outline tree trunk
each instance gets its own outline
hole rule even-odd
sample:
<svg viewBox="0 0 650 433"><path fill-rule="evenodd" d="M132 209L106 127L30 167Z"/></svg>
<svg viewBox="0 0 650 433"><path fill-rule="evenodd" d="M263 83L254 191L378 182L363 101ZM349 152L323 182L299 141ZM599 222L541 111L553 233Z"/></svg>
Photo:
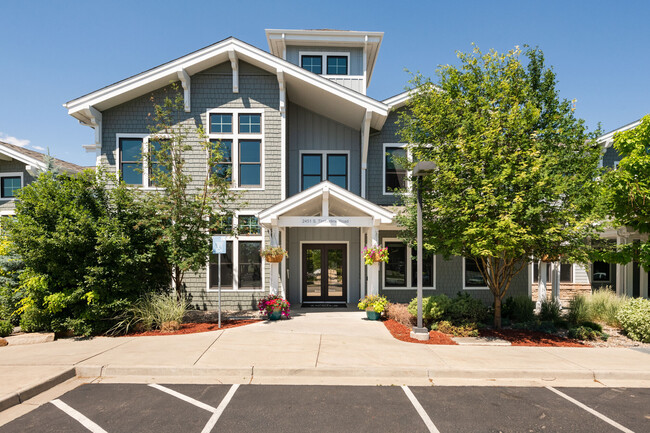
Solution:
<svg viewBox="0 0 650 433"><path fill-rule="evenodd" d="M494 299L494 325L495 329L501 329L502 325L501 320L501 313L502 301L500 296L495 296Z"/></svg>

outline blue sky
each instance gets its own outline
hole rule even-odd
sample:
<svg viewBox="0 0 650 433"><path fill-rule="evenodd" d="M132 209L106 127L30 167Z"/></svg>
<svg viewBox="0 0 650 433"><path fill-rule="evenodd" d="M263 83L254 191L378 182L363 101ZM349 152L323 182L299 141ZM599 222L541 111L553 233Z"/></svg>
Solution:
<svg viewBox="0 0 650 433"><path fill-rule="evenodd" d="M553 1L397 1L376 0L372 2L334 1L200 1L75 1L0 1L0 15L3 25L0 40L0 79L3 84L0 94L0 140L18 143L37 150L48 148L57 157L83 165L94 165L94 155L85 153L81 145L93 143L93 131L67 115L62 103L230 36L268 51L264 32L265 28L327 28L386 32L368 94L381 100L403 91L409 77L404 68L433 77L437 65L457 63L455 51L470 51L472 41L485 51L492 48L503 52L517 45L538 45L556 71L562 98L577 99L577 113L593 129L600 121L606 131L620 127L650 112L650 1Z"/></svg>

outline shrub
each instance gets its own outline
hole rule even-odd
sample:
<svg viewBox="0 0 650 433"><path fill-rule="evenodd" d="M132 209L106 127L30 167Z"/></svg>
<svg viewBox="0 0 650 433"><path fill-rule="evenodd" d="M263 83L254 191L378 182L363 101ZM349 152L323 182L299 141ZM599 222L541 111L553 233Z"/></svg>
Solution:
<svg viewBox="0 0 650 433"><path fill-rule="evenodd" d="M121 316L121 320L112 327L108 332L110 334L123 334L133 330L149 331L153 329L160 329L164 323L173 321L181 323L188 308L188 303L185 299L178 300L176 296L172 294L158 293L156 294L147 294L130 306L126 312Z"/></svg>
<svg viewBox="0 0 650 433"><path fill-rule="evenodd" d="M119 184L107 188L108 179L93 172L84 172L77 175L47 173L39 174L36 181L22 188L16 203L16 216L8 225L9 238L25 264L20 287L25 296L21 303L20 313L24 314L29 306L31 316L24 321L28 328L61 331L72 329L75 333L86 335L105 331L115 323L115 319L144 293L168 287L171 273L161 245L160 227L153 223L151 212L141 201L137 192Z"/></svg>
<svg viewBox="0 0 650 433"><path fill-rule="evenodd" d="M650 343L650 300L641 298L629 299L625 304L621 306L617 315L617 319L621 324L622 328L628 337L634 340Z"/></svg>
<svg viewBox="0 0 650 433"><path fill-rule="evenodd" d="M589 340L591 341L599 339L599 338L605 341L609 338L609 335L600 331L591 328L586 326L578 326L569 329L568 333L568 337L579 340Z"/></svg>
<svg viewBox="0 0 650 433"><path fill-rule="evenodd" d="M525 322L517 323L512 325L512 329L520 329L539 332L549 333L553 333L557 332L555 324L551 321L543 321L534 320Z"/></svg>
<svg viewBox="0 0 650 433"><path fill-rule="evenodd" d="M443 317L455 324L474 323L478 323L487 319L488 315L488 309L480 300L473 298L467 293L458 293L456 297L452 300Z"/></svg>
<svg viewBox="0 0 650 433"><path fill-rule="evenodd" d="M527 296L517 296L515 297L508 297L504 302L502 308L502 316L516 322L524 322L534 320L534 315L535 303Z"/></svg>
<svg viewBox="0 0 650 433"><path fill-rule="evenodd" d="M386 314L388 318L393 320L406 326L411 327L415 324L415 318L410 312L408 307L404 304L400 304L390 303L386 310Z"/></svg>
<svg viewBox="0 0 650 433"><path fill-rule="evenodd" d="M586 297L582 295L577 295L570 301L569 306L570 310L568 316L569 321L574 324L579 324L586 321L590 321L589 306L588 301Z"/></svg>
<svg viewBox="0 0 650 433"><path fill-rule="evenodd" d="M550 301L546 299L542 301L539 314L539 320L544 321L559 322L561 314L560 310L560 306L558 302L554 300L550 300Z"/></svg>
<svg viewBox="0 0 650 433"><path fill-rule="evenodd" d="M462 325L456 326L448 321L441 321L437 323L436 330L443 333L448 334L459 337L476 337L480 334L475 323L466 323Z"/></svg>
<svg viewBox="0 0 650 433"><path fill-rule="evenodd" d="M617 318L618 311L627 301L626 297L617 296L615 292L606 288L597 290L594 292L589 300L589 304L590 320L595 321L601 321L610 326L616 327L620 327L621 325Z"/></svg>
<svg viewBox="0 0 650 433"><path fill-rule="evenodd" d="M584 326L590 328L599 332L602 332L603 330L602 324L601 326L600 324L590 321L585 321L581 323L581 326Z"/></svg>
<svg viewBox="0 0 650 433"><path fill-rule="evenodd" d="M423 321L427 324L440 320L443 318L452 301L446 295L443 294L439 295L433 295L422 299ZM415 298L408 304L408 311L413 317L417 317L417 298Z"/></svg>
<svg viewBox="0 0 650 433"><path fill-rule="evenodd" d="M0 320L0 337L5 337L9 335L13 332L13 326L9 321L5 320Z"/></svg>
<svg viewBox="0 0 650 433"><path fill-rule="evenodd" d="M24 265L22 260L15 250L12 243L6 238L0 239L0 319L5 319L11 321L14 325L18 324L20 318L18 314L14 314L19 307L19 303L23 296L23 291L19 289L20 283L20 275L23 271Z"/></svg>

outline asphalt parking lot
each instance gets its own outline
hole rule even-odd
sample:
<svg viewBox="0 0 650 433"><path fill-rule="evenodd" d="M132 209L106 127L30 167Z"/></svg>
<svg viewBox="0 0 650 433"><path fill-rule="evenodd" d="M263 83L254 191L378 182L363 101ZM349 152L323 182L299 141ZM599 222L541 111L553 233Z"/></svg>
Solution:
<svg viewBox="0 0 650 433"><path fill-rule="evenodd" d="M0 433L19 432L197 432L253 432L266 431L289 432L569 432L650 432L650 389L642 388L416 387L382 386L212 385L88 384L77 388L17 419L0 427Z"/></svg>

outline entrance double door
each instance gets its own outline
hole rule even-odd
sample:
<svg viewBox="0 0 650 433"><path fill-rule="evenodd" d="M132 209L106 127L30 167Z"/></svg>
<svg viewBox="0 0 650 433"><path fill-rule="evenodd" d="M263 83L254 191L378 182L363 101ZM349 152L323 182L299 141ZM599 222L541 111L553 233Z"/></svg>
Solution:
<svg viewBox="0 0 650 433"><path fill-rule="evenodd" d="M347 298L347 249L345 244L302 244L302 286L303 302L325 301L332 302L346 302Z"/></svg>

